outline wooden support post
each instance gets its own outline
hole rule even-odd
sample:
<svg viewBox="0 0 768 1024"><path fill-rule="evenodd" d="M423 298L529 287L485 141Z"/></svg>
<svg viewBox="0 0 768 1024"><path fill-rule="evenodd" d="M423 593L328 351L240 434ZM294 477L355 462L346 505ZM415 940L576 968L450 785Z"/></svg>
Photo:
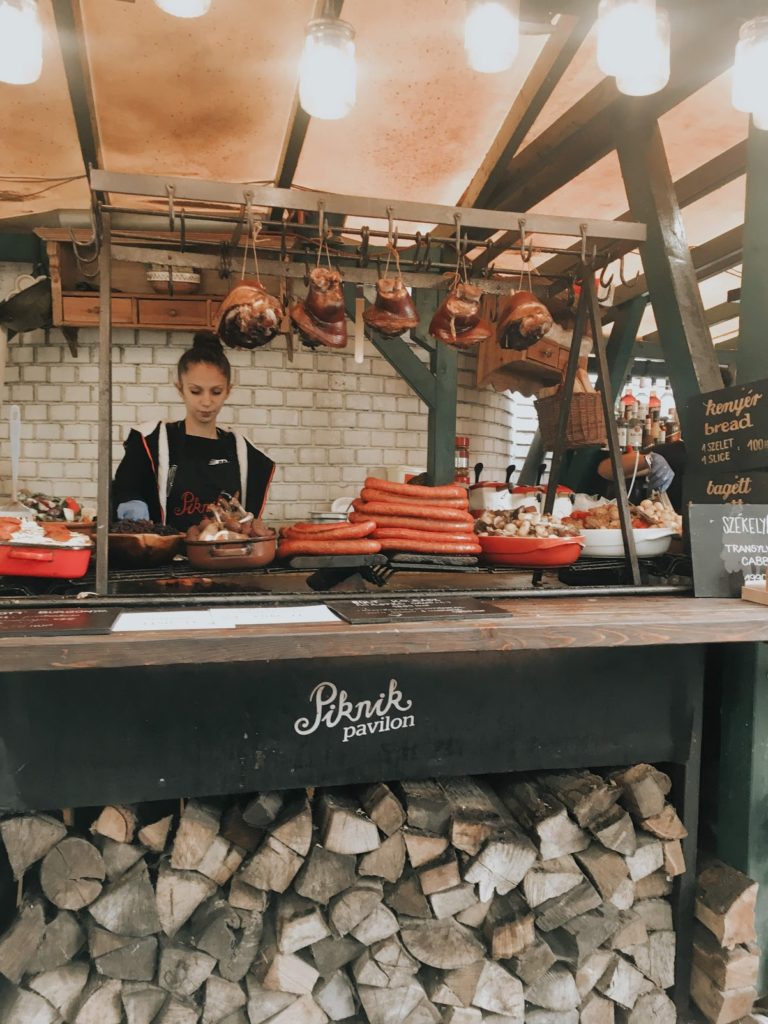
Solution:
<svg viewBox="0 0 768 1024"><path fill-rule="evenodd" d="M765 325L768 314L768 290L765 286L765 269L768 264L768 186L766 182L768 174L768 133L755 128L753 123L750 128L747 151L747 166L743 264L740 305L739 364L739 382L743 383L768 377L768 351L765 344Z"/></svg>
<svg viewBox="0 0 768 1024"><path fill-rule="evenodd" d="M98 407L97 537L96 568L96 592L102 596L108 594L108 535L111 516L110 499L111 475L112 415L111 393L112 389L111 356L112 330L111 301L111 214L102 212L99 260L100 289L99 338L98 360L99 364Z"/></svg>
<svg viewBox="0 0 768 1024"><path fill-rule="evenodd" d="M641 100L637 106L624 105L614 125L622 174L633 217L647 224L647 240L640 243L640 251L678 411L685 436L688 399L695 395L722 387L722 381L703 306L695 271L658 124L648 113L646 106Z"/></svg>

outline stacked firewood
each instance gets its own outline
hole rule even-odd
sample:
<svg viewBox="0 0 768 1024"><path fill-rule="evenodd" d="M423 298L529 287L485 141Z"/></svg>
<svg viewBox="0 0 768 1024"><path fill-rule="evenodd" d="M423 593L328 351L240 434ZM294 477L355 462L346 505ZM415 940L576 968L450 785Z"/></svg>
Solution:
<svg viewBox="0 0 768 1024"><path fill-rule="evenodd" d="M0 1022L13 1024L322 1024L327 1021L367 1021L371 1024L520 1024L675 1024L675 1008L666 992L674 983L675 942L670 897L673 876L684 870L680 842L685 830L667 799L670 779L650 765L603 774L581 771L401 782L354 788L260 794L245 802L190 800L179 813L158 818L152 807L105 807L88 829L68 828L53 813L16 816L0 821L0 834L21 893L17 915L0 940Z"/></svg>
<svg viewBox="0 0 768 1024"><path fill-rule="evenodd" d="M744 1018L747 1022L755 999L760 956L760 950L756 944L755 913L758 884L736 869L719 861L710 860L706 862L698 878L695 911L697 920L694 941L691 987L692 998L706 1019L713 1024L731 1024Z"/></svg>

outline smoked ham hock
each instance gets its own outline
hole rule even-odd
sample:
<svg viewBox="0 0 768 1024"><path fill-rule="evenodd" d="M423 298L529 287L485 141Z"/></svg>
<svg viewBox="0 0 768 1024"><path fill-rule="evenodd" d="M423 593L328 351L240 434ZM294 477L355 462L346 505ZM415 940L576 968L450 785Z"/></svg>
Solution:
<svg viewBox="0 0 768 1024"><path fill-rule="evenodd" d="M420 321L412 299L400 277L383 277L376 282L376 297L375 304L364 311L363 318L367 325L382 334L389 337L399 336L406 330L416 327Z"/></svg>
<svg viewBox="0 0 768 1024"><path fill-rule="evenodd" d="M481 290L467 282L458 282L436 311L430 323L429 333L438 340L444 343L461 349L468 348L488 340L493 335L493 328L487 321L481 318L480 309Z"/></svg>
<svg viewBox="0 0 768 1024"><path fill-rule="evenodd" d="M268 293L259 281L240 281L227 295L220 306L217 333L222 342L229 347L251 349L265 345L278 333L284 313L279 300Z"/></svg>
<svg viewBox="0 0 768 1024"><path fill-rule="evenodd" d="M553 318L546 306L532 292L518 291L507 297L502 302L497 330L500 348L523 351L548 334L553 325Z"/></svg>
<svg viewBox="0 0 768 1024"><path fill-rule="evenodd" d="M305 299L295 302L290 309L291 320L300 333L303 343L311 347L322 345L333 348L344 348L347 344L347 335L343 294L341 284L341 276L337 271L322 267L315 267L309 273L309 290Z"/></svg>

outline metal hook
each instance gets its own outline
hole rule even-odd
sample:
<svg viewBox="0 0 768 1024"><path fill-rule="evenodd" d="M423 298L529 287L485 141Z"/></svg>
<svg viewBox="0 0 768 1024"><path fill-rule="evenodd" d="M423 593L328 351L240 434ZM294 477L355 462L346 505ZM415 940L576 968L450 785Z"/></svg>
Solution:
<svg viewBox="0 0 768 1024"><path fill-rule="evenodd" d="M412 262L415 268L419 269L420 263L420 251L422 243L422 237L421 233L418 229L415 234L415 242L412 257Z"/></svg>
<svg viewBox="0 0 768 1024"><path fill-rule="evenodd" d="M523 263L526 264L531 261L533 253L533 244L532 237L527 246L526 245L525 235L526 219L521 217L518 222L520 238L520 255Z"/></svg>
<svg viewBox="0 0 768 1024"><path fill-rule="evenodd" d="M180 212L180 252L184 254L186 246L186 229L185 212L183 207Z"/></svg>
<svg viewBox="0 0 768 1024"><path fill-rule="evenodd" d="M287 225L290 214L288 210L284 209L282 214L281 223L280 248L280 257L281 261L287 261Z"/></svg>
<svg viewBox="0 0 768 1024"><path fill-rule="evenodd" d="M633 279L629 281L625 278L624 269L624 255L622 255L620 259L619 270L619 275L621 283L626 287L631 287L636 283L640 275L640 270L637 271Z"/></svg>
<svg viewBox="0 0 768 1024"><path fill-rule="evenodd" d="M318 232L321 243L321 245L325 238L325 203L321 199L318 203Z"/></svg>
<svg viewBox="0 0 768 1024"><path fill-rule="evenodd" d="M305 267L305 271L303 279L304 286L309 286L310 280L310 271L308 261L305 260L304 263Z"/></svg>
<svg viewBox="0 0 768 1024"><path fill-rule="evenodd" d="M424 270L427 271L431 268L432 261L431 250L431 234L428 232L425 237L425 247Z"/></svg>
<svg viewBox="0 0 768 1024"><path fill-rule="evenodd" d="M614 280L615 273L611 272L610 276L606 278L606 274L610 263L610 258L599 275L599 282L600 286L605 289L609 289Z"/></svg>
<svg viewBox="0 0 768 1024"><path fill-rule="evenodd" d="M174 198L175 192L175 185L166 185L166 189L168 200L169 229L171 233L175 232Z"/></svg>
<svg viewBox="0 0 768 1024"><path fill-rule="evenodd" d="M582 264L586 264L587 258L587 235L588 223L582 223L579 225L581 234L581 260Z"/></svg>
<svg viewBox="0 0 768 1024"><path fill-rule="evenodd" d="M458 212L454 212L453 217L455 225L457 255L461 255L461 214Z"/></svg>
<svg viewBox="0 0 768 1024"><path fill-rule="evenodd" d="M393 207L388 205L387 209L388 225L388 245L391 246L393 245Z"/></svg>
<svg viewBox="0 0 768 1024"><path fill-rule="evenodd" d="M364 268L367 267L369 260L369 236L370 230L368 225L363 225L361 228L361 242L359 250L359 265Z"/></svg>

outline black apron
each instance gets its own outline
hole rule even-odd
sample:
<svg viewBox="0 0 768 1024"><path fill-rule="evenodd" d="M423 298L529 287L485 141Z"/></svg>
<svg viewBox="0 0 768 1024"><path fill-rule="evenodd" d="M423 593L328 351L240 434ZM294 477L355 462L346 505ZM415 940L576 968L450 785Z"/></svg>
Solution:
<svg viewBox="0 0 768 1024"><path fill-rule="evenodd" d="M234 435L220 430L216 439L186 435L183 422L169 427L169 468L166 510L166 523L184 532L191 526L199 523L209 505L216 501L223 491L233 495L240 490L240 472Z"/></svg>

